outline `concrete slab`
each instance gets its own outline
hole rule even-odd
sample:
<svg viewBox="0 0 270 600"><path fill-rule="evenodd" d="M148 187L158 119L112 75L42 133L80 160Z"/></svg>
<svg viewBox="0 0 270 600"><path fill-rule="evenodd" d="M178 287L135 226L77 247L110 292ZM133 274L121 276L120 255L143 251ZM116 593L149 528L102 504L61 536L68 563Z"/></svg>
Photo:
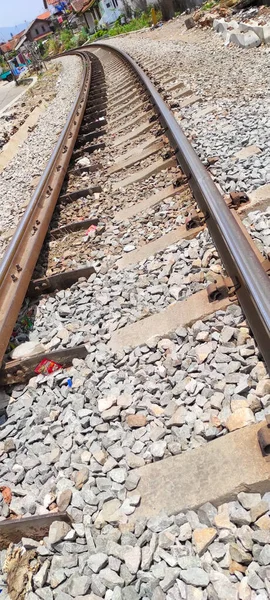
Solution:
<svg viewBox="0 0 270 600"><path fill-rule="evenodd" d="M187 107L194 104L195 103L201 101L201 98L196 95L189 95L187 98L180 103L180 107L183 108Z"/></svg>
<svg viewBox="0 0 270 600"><path fill-rule="evenodd" d="M134 80L129 80L125 85L121 86L121 92L119 92L119 88L117 85L117 91L115 92L111 92L108 97L110 101L111 100L117 99L120 97L128 93L130 89L131 90L134 89Z"/></svg>
<svg viewBox="0 0 270 600"><path fill-rule="evenodd" d="M114 219L117 222L127 220L140 213L147 210L167 198L172 197L177 194L181 192L181 188L171 185L154 194L142 201L133 205L123 209L116 213Z"/></svg>
<svg viewBox="0 0 270 600"><path fill-rule="evenodd" d="M204 227L199 227L187 230L185 226L180 226L175 229L171 231L157 239L149 243L142 246L134 251L126 254L120 260L116 262L116 266L121 269L123 269L129 266L134 265L165 249L171 245L177 242L182 239L193 239L198 233L204 229Z"/></svg>
<svg viewBox="0 0 270 600"><path fill-rule="evenodd" d="M201 120L204 116L213 112L217 109L216 108L215 106L207 106L206 108L199 110L193 113L191 118L195 121L197 122Z"/></svg>
<svg viewBox="0 0 270 600"><path fill-rule="evenodd" d="M113 332L110 340L109 345L112 350L117 351L126 347L135 347L143 344L153 337L162 337L174 331L179 327L183 326L185 327L214 313L218 310L225 310L227 306L231 304L228 298L209 303L206 288L184 300L175 302L165 309L146 318L142 319Z"/></svg>
<svg viewBox="0 0 270 600"><path fill-rule="evenodd" d="M123 154L116 157L114 164L113 163L112 168L121 161L121 162L124 161L131 156L135 154L139 154L146 148L157 141L157 137L153 135L149 135L146 140L145 140L138 146L133 147ZM163 139L164 141L165 136L160 136L159 140Z"/></svg>
<svg viewBox="0 0 270 600"><path fill-rule="evenodd" d="M115 103L110 103L109 107L110 109L110 118L113 119L115 115L119 115L119 111L121 115L117 118L122 118L122 115L129 114L131 110L132 110L134 105L138 106L143 106L143 102L142 99L139 105L138 104L138 102L139 98L133 95L133 99L128 102L124 103L122 99L122 103L117 106Z"/></svg>
<svg viewBox="0 0 270 600"><path fill-rule="evenodd" d="M110 133L112 135L116 135L127 129L129 130L129 134L131 134L130 130L134 126L141 121L146 118L146 116L145 112L141 112L135 117L126 122L127 123L119 124L116 128L111 130ZM153 127L153 123L151 123L151 128Z"/></svg>
<svg viewBox="0 0 270 600"><path fill-rule="evenodd" d="M45 108L44 105L38 105L32 112L21 127L19 129L10 139L7 144L4 145L3 150L0 154L0 174L7 165L18 152L21 146L27 138L29 134L28 128L34 126L37 122L40 116L44 112Z"/></svg>
<svg viewBox="0 0 270 600"><path fill-rule="evenodd" d="M113 113L110 117L110 121L112 121L112 126L118 125L116 124L118 123L122 123L124 119L125 119L132 115L140 110L143 110L146 105L147 107L147 102L141 102L133 106L133 108L121 114L118 118L114 118Z"/></svg>
<svg viewBox="0 0 270 600"><path fill-rule="evenodd" d="M135 92L134 87L133 87L130 92L126 92L122 94L119 94L119 96L116 96L114 94L113 99L110 95L108 98L109 103L110 101L110 108L115 108L119 106L123 103L123 99L119 99L119 97L120 95L120 97L124 95L125 101L126 102L128 102L130 98L131 99L134 101L136 97L135 96ZM117 98L117 101L114 101L114 98Z"/></svg>
<svg viewBox="0 0 270 600"><path fill-rule="evenodd" d="M169 77L168 77L164 79L160 78L160 81L162 85L166 85L172 81L175 82L176 78L175 76L171 76Z"/></svg>
<svg viewBox="0 0 270 600"><path fill-rule="evenodd" d="M261 152L260 148L254 145L252 145L243 148L232 157L235 159L245 159L250 157Z"/></svg>
<svg viewBox="0 0 270 600"><path fill-rule="evenodd" d="M191 97L192 95L192 90L188 88L183 88L179 93L178 91L176 98L184 98Z"/></svg>
<svg viewBox="0 0 270 600"><path fill-rule="evenodd" d="M158 462L136 469L136 473L141 477L136 493L141 494L141 503L131 519L135 520L141 517L152 517L164 510L170 515L178 513L185 509L194 509L206 502L210 502L217 506L235 498L240 491L265 493L270 490L270 463L262 456L257 439L257 432L262 424L256 424L236 431L214 440L204 446Z"/></svg>
<svg viewBox="0 0 270 600"><path fill-rule="evenodd" d="M172 85L166 88L166 92L171 92L173 91L184 87L184 83L182 82L177 82Z"/></svg>
<svg viewBox="0 0 270 600"><path fill-rule="evenodd" d="M131 184L136 183L153 175L163 170L173 167L177 166L176 158L172 157L166 160L160 159L144 169L137 171L130 176L112 185L114 191L118 189L126 187Z"/></svg>
<svg viewBox="0 0 270 600"><path fill-rule="evenodd" d="M117 91L113 93L110 93L108 97L111 100L117 99L122 96L127 94L130 90L135 90L134 81L135 80L130 79L124 84L126 85L121 86L121 90L120 93L118 88L117 86Z"/></svg>
<svg viewBox="0 0 270 600"><path fill-rule="evenodd" d="M149 121L143 123L139 126L130 131L126 134L121 137L116 139L113 144L114 147L120 146L126 142L132 139L135 139L153 128L153 123L149 123ZM135 124L132 120L130 127Z"/></svg>
<svg viewBox="0 0 270 600"><path fill-rule="evenodd" d="M137 152L137 149L133 151L133 155L128 157L124 160L120 160L116 162L113 166L108 169L108 174L112 174L129 167L145 159L161 150L164 146L163 140L159 140L154 143L140 152Z"/></svg>
<svg viewBox="0 0 270 600"><path fill-rule="evenodd" d="M249 193L248 192L248 196L250 201L248 206L243 205L243 208L238 212L243 213L247 213L255 207L263 210L269 206L270 202L270 184L266 184L259 187L255 190Z"/></svg>

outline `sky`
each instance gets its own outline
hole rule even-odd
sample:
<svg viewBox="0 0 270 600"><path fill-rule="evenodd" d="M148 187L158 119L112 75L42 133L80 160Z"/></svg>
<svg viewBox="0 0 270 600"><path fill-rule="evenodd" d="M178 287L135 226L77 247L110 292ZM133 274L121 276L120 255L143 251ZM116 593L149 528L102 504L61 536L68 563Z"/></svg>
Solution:
<svg viewBox="0 0 270 600"><path fill-rule="evenodd" d="M38 15L45 11L43 1L41 0L0 0L0 27L13 26L24 23L24 21L30 21Z"/></svg>

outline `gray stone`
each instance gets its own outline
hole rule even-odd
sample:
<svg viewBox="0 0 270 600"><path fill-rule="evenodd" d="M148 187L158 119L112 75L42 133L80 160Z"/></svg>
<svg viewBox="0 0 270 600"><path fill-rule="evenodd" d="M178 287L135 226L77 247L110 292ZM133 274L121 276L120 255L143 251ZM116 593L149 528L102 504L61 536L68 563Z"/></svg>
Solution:
<svg viewBox="0 0 270 600"><path fill-rule="evenodd" d="M176 426L180 426L185 424L187 414L187 410L184 406L180 406L174 413L169 421L168 420L167 426L170 427Z"/></svg>
<svg viewBox="0 0 270 600"><path fill-rule="evenodd" d="M239 544L233 543L230 546L229 551L230 549L230 555L232 559L233 560L239 563L244 564L249 564L252 560L252 555L244 550Z"/></svg>
<svg viewBox="0 0 270 600"><path fill-rule="evenodd" d="M85 575L79 575L78 573L74 573L68 580L64 585L64 591L71 595L72 597L76 598L80 595L84 596L88 591L91 585L91 578Z"/></svg>
<svg viewBox="0 0 270 600"><path fill-rule="evenodd" d="M217 542L215 542L211 544L208 549L212 557L215 561L220 561L224 556L226 552L226 548L224 544Z"/></svg>
<svg viewBox="0 0 270 600"><path fill-rule="evenodd" d="M36 595L43 600L53 600L53 593L51 589L47 586L45 588L39 589L36 590Z"/></svg>
<svg viewBox="0 0 270 600"><path fill-rule="evenodd" d="M260 564L265 566L270 564L270 545L268 544L264 546L259 555L258 561Z"/></svg>
<svg viewBox="0 0 270 600"><path fill-rule="evenodd" d="M164 592L166 592L172 587L176 580L179 576L180 571L179 568L174 568L166 567L165 575L163 579L163 580L160 581L160 586Z"/></svg>
<svg viewBox="0 0 270 600"><path fill-rule="evenodd" d="M254 590L258 590L264 588L264 584L262 580L257 574L255 571L252 571L248 573L247 578L248 585Z"/></svg>
<svg viewBox="0 0 270 600"><path fill-rule="evenodd" d="M252 522L256 521L256 520L267 512L268 512L269 508L268 503L265 501L261 500L261 501L250 509L250 514L251 520Z"/></svg>
<svg viewBox="0 0 270 600"><path fill-rule="evenodd" d="M210 527L213 525L214 519L217 513L217 509L209 502L207 502L198 509L198 517L200 521L200 522Z"/></svg>
<svg viewBox="0 0 270 600"><path fill-rule="evenodd" d="M150 518L147 523L148 528L152 531L156 533L158 533L163 531L172 525L173 521L173 518L168 516L165 514Z"/></svg>
<svg viewBox="0 0 270 600"><path fill-rule="evenodd" d="M126 470L123 468L116 468L118 469L113 469L109 474L112 480L116 482L121 484L125 482L126 476Z"/></svg>
<svg viewBox="0 0 270 600"><path fill-rule="evenodd" d="M254 531L251 531L251 536L253 541L260 544L264 545L265 544L270 544L270 531L268 530L258 530Z"/></svg>
<svg viewBox="0 0 270 600"><path fill-rule="evenodd" d="M128 491L131 491L136 488L140 480L140 476L136 473L134 472L130 472L127 477L125 481L125 486Z"/></svg>
<svg viewBox="0 0 270 600"><path fill-rule="evenodd" d="M161 559L165 561L168 566L172 567L176 567L177 565L177 561L176 559L173 555L162 548L158 548L158 553Z"/></svg>
<svg viewBox="0 0 270 600"><path fill-rule="evenodd" d="M99 574L94 574L92 577L91 587L92 593L96 594L98 596L104 597L106 590L104 583L102 582Z"/></svg>
<svg viewBox="0 0 270 600"><path fill-rule="evenodd" d="M209 577L207 573L201 568L196 567L192 567L189 569L181 571L180 576L183 581L187 584L193 585L199 587L206 587L209 583Z"/></svg>
<svg viewBox="0 0 270 600"><path fill-rule="evenodd" d="M65 538L67 534L71 531L71 528L69 524L64 521L54 521L51 525L49 531L49 536L48 536L50 544L55 544L59 542Z"/></svg>
<svg viewBox="0 0 270 600"><path fill-rule="evenodd" d="M124 581L120 576L108 567L104 568L106 569L101 570L99 575L100 577L101 582L103 583L106 588L113 590L115 586L123 587L125 582Z"/></svg>
<svg viewBox="0 0 270 600"><path fill-rule="evenodd" d="M135 588L135 586L132 586L130 585L123 588L122 595L123 600L139 600L140 597Z"/></svg>
<svg viewBox="0 0 270 600"><path fill-rule="evenodd" d="M241 526L243 527L237 529L237 536L241 543L245 550L252 550L253 543L252 538L252 530L249 526L245 525Z"/></svg>
<svg viewBox="0 0 270 600"><path fill-rule="evenodd" d="M231 502L229 506L229 508L230 520L237 525L241 525L250 524L251 520L249 512L244 509L238 502Z"/></svg>
<svg viewBox="0 0 270 600"><path fill-rule="evenodd" d="M110 556L108 566L114 571L118 573L119 573L120 567L121 567L121 563L120 559L118 559L112 556Z"/></svg>
<svg viewBox="0 0 270 600"><path fill-rule="evenodd" d="M66 577L66 575L64 569L58 569L50 572L50 585L53 589L57 587L63 582L65 581Z"/></svg>
<svg viewBox="0 0 270 600"><path fill-rule="evenodd" d="M189 523L184 523L184 524L180 526L179 535L179 540L182 542L184 542L192 538L192 531L191 527Z"/></svg>
<svg viewBox="0 0 270 600"><path fill-rule="evenodd" d="M153 592L152 596L152 600L166 600L166 596L164 592L163 591L160 586L156 586Z"/></svg>
<svg viewBox="0 0 270 600"><path fill-rule="evenodd" d="M126 547L124 553L124 557L125 563L130 572L135 575L138 571L140 566L141 558L141 549L138 545L134 547Z"/></svg>
<svg viewBox="0 0 270 600"><path fill-rule="evenodd" d="M39 542L30 538L22 537L21 542L25 549L28 550L36 548L39 546Z"/></svg>
<svg viewBox="0 0 270 600"><path fill-rule="evenodd" d="M78 560L78 558L76 554L72 555L68 555L62 556L54 554L52 558L51 567L51 572L55 570L62 569L70 569L77 566Z"/></svg>
<svg viewBox="0 0 270 600"><path fill-rule="evenodd" d="M66 510L70 503L72 495L72 491L70 489L66 489L66 490L60 492L57 497L57 502L58 508L60 512L64 512Z"/></svg>
<svg viewBox="0 0 270 600"><path fill-rule="evenodd" d="M185 556L180 556L178 559L178 565L179 565L181 569L186 570L197 567L200 567L201 562L199 558L200 557L189 555Z"/></svg>
<svg viewBox="0 0 270 600"><path fill-rule="evenodd" d="M205 598L203 590L200 589L196 587L191 586L187 585L189 586L186 586L186 600L203 600L204 596Z"/></svg>
<svg viewBox="0 0 270 600"><path fill-rule="evenodd" d="M95 573L99 573L99 571L105 567L108 563L108 557L106 554L102 553L97 553L89 557L88 561L88 565L93 572Z"/></svg>
<svg viewBox="0 0 270 600"><path fill-rule="evenodd" d="M149 449L151 453L154 458L162 458L164 455L166 447L166 441L162 440L158 441L157 441L152 444L151 445Z"/></svg>
<svg viewBox="0 0 270 600"><path fill-rule="evenodd" d="M50 566L50 562L49 560L45 560L38 572L33 576L34 589L43 587L47 580L48 573Z"/></svg>
<svg viewBox="0 0 270 600"><path fill-rule="evenodd" d="M112 540L109 540L107 544L106 550L108 554L108 555L113 556L121 560L124 560L124 547L117 543Z"/></svg>
<svg viewBox="0 0 270 600"><path fill-rule="evenodd" d="M257 493L252 493L240 492L237 497L239 501L246 510L250 510L250 509L258 504L261 500L261 495Z"/></svg>
<svg viewBox="0 0 270 600"><path fill-rule="evenodd" d="M215 571L211 570L210 574L209 574L212 585L217 595L217 600L237 600L237 587L222 573Z"/></svg>
<svg viewBox="0 0 270 600"><path fill-rule="evenodd" d="M122 591L120 587L118 586L116 586L113 591L111 598L111 600L122 600Z"/></svg>

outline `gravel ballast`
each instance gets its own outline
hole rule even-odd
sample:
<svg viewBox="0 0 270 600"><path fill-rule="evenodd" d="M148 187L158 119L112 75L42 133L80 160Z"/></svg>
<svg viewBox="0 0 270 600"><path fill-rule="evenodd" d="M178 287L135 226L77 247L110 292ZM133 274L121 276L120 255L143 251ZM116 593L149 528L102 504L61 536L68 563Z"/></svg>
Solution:
<svg viewBox="0 0 270 600"><path fill-rule="evenodd" d="M115 259L146 242L184 222L182 214L166 203L124 223L124 228L111 219L117 201L113 196L108 202L104 243L93 243L96 273L53 295L41 297L36 303L25 303L17 333L17 342L30 342L39 352L86 344L88 354L84 360L74 359L70 370L32 377L28 384L11 386L1 393L1 400L7 404L6 422L0 425L0 488L11 491L11 499L1 493L0 518L41 515L53 511L67 511L71 523L55 520L42 542L24 538L18 548L1 551L2 574L0 584L5 593L11 577L16 580L13 558L21 556L30 564L21 597L27 600L99 600L166 600L268 600L270 588L270 492L264 495L243 493L218 507L209 504L171 516L165 512L149 519L136 519L136 509L141 500L137 488L140 478L135 469L202 446L227 433L263 421L270 410L270 382L257 347L239 306L232 302L227 308L161 338L154 337L138 347L111 352L108 344L113 333L201 290L223 270L207 229L190 240L183 240L123 271L114 264ZM247 216L247 225L259 245L269 244L268 213L255 212ZM102 196L94 198L93 207L102 220ZM120 189L119 195L123 206L126 192ZM27 313L34 325L27 331Z"/></svg>
<svg viewBox="0 0 270 600"><path fill-rule="evenodd" d="M0 177L0 191L2 206L0 226L1 233L5 233L5 237L0 239L0 254L1 256L8 242L7 231L15 229L33 192L32 179L37 180L42 173L58 139L72 105L75 99L76 92L80 85L81 73L81 60L73 55L60 60L62 66L55 83L57 92L55 97L49 104L46 110L40 118L35 129L30 134L17 155L8 165ZM35 88L31 88L33 94Z"/></svg>
<svg viewBox="0 0 270 600"><path fill-rule="evenodd" d="M179 81L194 94L198 95L198 102L184 108L174 107L172 111L203 162L207 165L209 157L216 157L216 162L209 170L215 181L223 192L240 191L251 191L270 182L270 171L269 144L270 124L269 84L261 75L263 70L269 71L269 48L265 47L245 50L231 46L225 47L222 39L211 30L197 30L187 31L184 23L185 17L180 17L155 32L139 32L135 35L112 39L110 43L127 52L147 70L150 76L161 83L170 76ZM257 152L247 158L236 158L235 153L248 146L257 146ZM169 101L174 105L187 98L181 98L181 88L169 94ZM173 84L173 80L164 85L164 91ZM164 71L159 75L159 68Z"/></svg>

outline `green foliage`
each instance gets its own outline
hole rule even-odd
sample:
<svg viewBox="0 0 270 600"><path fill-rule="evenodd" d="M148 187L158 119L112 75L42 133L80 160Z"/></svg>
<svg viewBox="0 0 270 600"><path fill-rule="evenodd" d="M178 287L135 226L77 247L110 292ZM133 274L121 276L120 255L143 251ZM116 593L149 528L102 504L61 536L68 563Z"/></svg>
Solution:
<svg viewBox="0 0 270 600"><path fill-rule="evenodd" d="M48 43L47 52L49 55L53 54L57 54L60 52L61 44L60 39L55 36L51 36Z"/></svg>
<svg viewBox="0 0 270 600"><path fill-rule="evenodd" d="M201 6L201 10L206 11L210 10L211 8L217 4L217 0L209 0L209 1L205 3Z"/></svg>
<svg viewBox="0 0 270 600"><path fill-rule="evenodd" d="M61 52L68 51L78 46L80 46L88 40L89 35L86 28L84 26L79 33L75 34L70 28L66 27L61 30L60 35L55 35L50 38L49 42L46 47L43 51L44 52L43 56L49 56L47 55L57 54Z"/></svg>
<svg viewBox="0 0 270 600"><path fill-rule="evenodd" d="M133 19L128 23L124 25L121 25L121 17L118 18L111 29L107 30L100 30L90 37L91 41L102 37L106 35L107 36L112 37L120 34L138 30L151 25L151 15L146 13L142 13L140 17Z"/></svg>
<svg viewBox="0 0 270 600"><path fill-rule="evenodd" d="M3 70L7 70L9 68L8 63L7 63L2 55L0 55L0 66Z"/></svg>

